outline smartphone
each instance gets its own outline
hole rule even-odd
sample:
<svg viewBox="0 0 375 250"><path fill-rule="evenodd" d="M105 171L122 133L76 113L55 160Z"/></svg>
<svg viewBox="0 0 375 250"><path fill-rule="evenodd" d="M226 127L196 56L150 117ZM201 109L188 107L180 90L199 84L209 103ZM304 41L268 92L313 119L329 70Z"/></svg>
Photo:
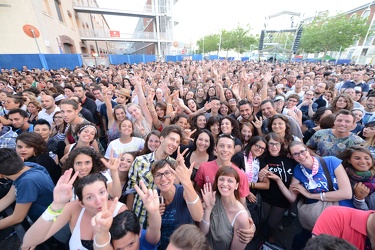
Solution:
<svg viewBox="0 0 375 250"><path fill-rule="evenodd" d="M159 203L162 204L164 203L164 197L163 196L159 196Z"/></svg>

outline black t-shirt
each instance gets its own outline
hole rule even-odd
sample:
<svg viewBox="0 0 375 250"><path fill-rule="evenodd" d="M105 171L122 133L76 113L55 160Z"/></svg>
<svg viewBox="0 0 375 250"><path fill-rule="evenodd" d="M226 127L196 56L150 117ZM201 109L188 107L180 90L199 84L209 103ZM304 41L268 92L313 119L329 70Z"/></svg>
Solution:
<svg viewBox="0 0 375 250"><path fill-rule="evenodd" d="M285 156L285 157L280 156L276 157L269 155L260 160L260 169L264 169L263 168L268 165L269 171L270 171L279 176L288 189L290 184L293 176L293 172L294 168L297 164L295 160ZM267 190L259 190L263 201L273 206L281 207L286 209L290 204L288 200L287 200L280 190L276 182L270 179L270 188Z"/></svg>

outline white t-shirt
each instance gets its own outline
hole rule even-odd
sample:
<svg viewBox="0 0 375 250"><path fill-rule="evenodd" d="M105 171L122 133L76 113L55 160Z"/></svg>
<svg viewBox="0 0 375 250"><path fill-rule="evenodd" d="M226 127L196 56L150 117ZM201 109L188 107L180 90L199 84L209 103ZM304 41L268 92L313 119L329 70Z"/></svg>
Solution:
<svg viewBox="0 0 375 250"><path fill-rule="evenodd" d="M119 157L122 153L129 152L138 151L143 149L144 147L145 142L143 139L136 137L132 137L132 139L129 143L125 143L125 144L120 142L120 138L112 141L109 144L105 154L105 158L109 159L110 157L111 151L113 148L114 152L114 157Z"/></svg>

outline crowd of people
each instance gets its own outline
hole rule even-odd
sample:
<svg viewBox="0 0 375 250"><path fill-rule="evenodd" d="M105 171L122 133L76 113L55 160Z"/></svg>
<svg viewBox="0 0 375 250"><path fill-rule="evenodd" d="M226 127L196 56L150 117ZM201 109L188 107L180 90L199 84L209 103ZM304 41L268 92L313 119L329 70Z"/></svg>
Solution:
<svg viewBox="0 0 375 250"><path fill-rule="evenodd" d="M328 234L341 238L361 249L375 244L375 227L365 228L356 238L338 234L320 218L321 214L338 212L336 217L327 215L331 220L347 214L362 216L364 221L372 219L372 211L375 207L375 170L374 166L375 148L375 68L365 65L336 65L300 62L284 63L221 61L194 61L186 60L179 62L156 62L55 70L33 69L0 69L0 162L1 190L0 211L14 205L14 212L0 220L0 230L24 221L31 222L22 243L22 248L27 249L43 244L76 249L256 249L263 244L279 244L275 236L282 227L283 216L298 216L302 229L293 240L293 249L303 249L310 237Z"/></svg>

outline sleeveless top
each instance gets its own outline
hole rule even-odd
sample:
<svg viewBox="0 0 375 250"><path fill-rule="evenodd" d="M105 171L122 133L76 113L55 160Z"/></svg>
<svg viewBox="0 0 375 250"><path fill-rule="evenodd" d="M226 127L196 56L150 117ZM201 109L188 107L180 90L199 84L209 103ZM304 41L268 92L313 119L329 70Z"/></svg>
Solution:
<svg viewBox="0 0 375 250"><path fill-rule="evenodd" d="M80 229L81 222L83 214L84 214L85 208L82 208L81 212L80 213L75 226L72 232L71 239L70 237L69 244L69 249L74 249L87 250L91 250L83 246L81 238ZM118 202L115 209L113 213L113 217L114 217L118 214L121 207L122 206L125 204ZM93 241L94 240L86 240L83 242L86 242L92 245Z"/></svg>
<svg viewBox="0 0 375 250"><path fill-rule="evenodd" d="M216 250L226 250L230 249L233 237L234 232L233 227L236 220L239 214L248 212L245 210L240 210L235 216L232 222L230 222L227 215L224 207L221 201L221 197L217 195L215 204L212 210L210 217L210 225L209 232L207 236L209 242L212 248Z"/></svg>
<svg viewBox="0 0 375 250"><path fill-rule="evenodd" d="M116 122L114 122L112 126L108 129L107 133L108 137L108 143L116 139L120 138L121 134L118 127L118 123Z"/></svg>
<svg viewBox="0 0 375 250"><path fill-rule="evenodd" d="M135 137L137 137L145 139L147 135L151 132L152 124L150 127L147 121L146 122L146 118L143 118L141 123L143 128L144 128L144 134L141 134L141 133L138 128L138 127L134 125L134 129L133 133Z"/></svg>

